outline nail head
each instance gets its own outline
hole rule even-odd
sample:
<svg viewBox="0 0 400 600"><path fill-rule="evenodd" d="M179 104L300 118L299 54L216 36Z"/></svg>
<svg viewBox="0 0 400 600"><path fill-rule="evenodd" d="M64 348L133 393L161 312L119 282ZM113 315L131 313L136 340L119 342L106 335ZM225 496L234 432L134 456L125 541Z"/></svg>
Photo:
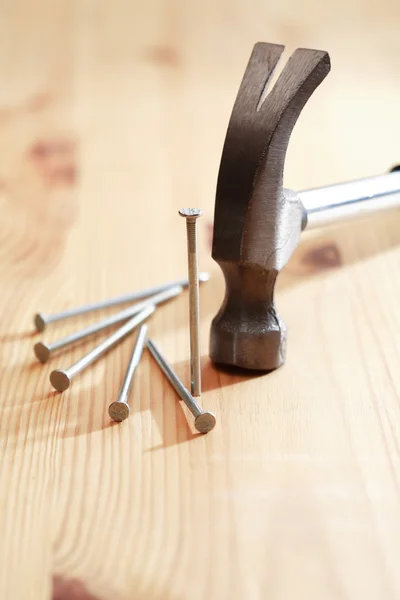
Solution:
<svg viewBox="0 0 400 600"><path fill-rule="evenodd" d="M203 210L198 208L183 208L179 210L179 215L186 218L187 219L191 219L195 220L197 218L202 216L203 214Z"/></svg>
<svg viewBox="0 0 400 600"><path fill-rule="evenodd" d="M41 363L46 363L48 360L50 356L50 351L46 343L44 342L39 342L34 345L34 352L36 356Z"/></svg>
<svg viewBox="0 0 400 600"><path fill-rule="evenodd" d="M53 386L57 391L62 392L69 388L71 380L69 376L65 371L57 369L51 372L50 377L50 381Z"/></svg>
<svg viewBox="0 0 400 600"><path fill-rule="evenodd" d="M201 433L206 433L210 431L214 428L216 423L216 419L214 414L210 412L203 412L195 418L195 428Z"/></svg>
<svg viewBox="0 0 400 600"><path fill-rule="evenodd" d="M36 313L34 317L34 325L38 332L42 332L45 328L46 325L45 316L43 313Z"/></svg>
<svg viewBox="0 0 400 600"><path fill-rule="evenodd" d="M121 422L129 417L130 411L129 405L123 402L119 402L115 401L110 405L108 410L110 418L117 422Z"/></svg>

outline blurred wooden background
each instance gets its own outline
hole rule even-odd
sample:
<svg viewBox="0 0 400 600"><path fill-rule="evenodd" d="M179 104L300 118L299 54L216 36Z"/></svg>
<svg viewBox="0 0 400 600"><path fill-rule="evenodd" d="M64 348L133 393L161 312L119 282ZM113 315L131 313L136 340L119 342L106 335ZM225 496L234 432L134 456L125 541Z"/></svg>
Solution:
<svg viewBox="0 0 400 600"><path fill-rule="evenodd" d="M208 331L223 296L222 277L209 252L216 176L227 123L243 71L255 41L284 43L289 54L299 45L329 50L333 71L309 101L292 135L284 184L299 189L383 172L400 160L400 4L394 0L292 1L230 0L112 0L0 0L0 448L0 595L1 599L106 600L328 600L335 599L392 600L400 598L400 429L399 391L400 387L400 216L395 213L303 236L301 245L280 279L276 302L289 327L287 365L269 376L249 377L219 372L208 362ZM109 423L107 405L116 397L132 346L132 338L75 380L63 397L52 392L47 376L53 367L68 366L96 342L77 347L42 367L33 358L32 314L39 310L50 312L186 275L186 233L176 210L183 205L203 206L205 213L200 225L201 269L209 269L213 279L202 288L203 405L217 414L218 426L209 436L195 435L187 415L147 354L144 358L131 397L132 416L119 426ZM151 333L182 377L189 380L187 295L161 309L151 323ZM49 329L46 339L55 339L77 327L77 321Z"/></svg>

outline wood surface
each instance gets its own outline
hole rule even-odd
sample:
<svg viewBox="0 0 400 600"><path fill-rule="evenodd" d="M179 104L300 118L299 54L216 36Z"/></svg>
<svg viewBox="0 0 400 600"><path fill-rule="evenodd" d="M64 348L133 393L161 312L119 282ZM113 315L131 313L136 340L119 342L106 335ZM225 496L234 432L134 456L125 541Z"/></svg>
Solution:
<svg viewBox="0 0 400 600"><path fill-rule="evenodd" d="M211 229L216 179L224 136L235 95L253 44L260 40L286 44L288 56L297 47L321 48L331 54L332 72L306 106L291 138L284 185L300 189L383 172L399 160L400 116L400 4L395 0L318 2L310 0L273 3L250 0L165 0L133 1L1 0L0 5L0 419L0 599L5 600L240 600L392 600L400 598L400 409L400 320L399 316L400 216L395 213L304 235L300 246L278 280L277 305L288 326L288 353L285 367L264 377L217 371L208 361L209 324L220 306L224 286L219 268L211 259ZM204 406L217 414L218 425L208 436L196 435L185 410L146 353L131 395L131 417L122 424L110 424L106 407L117 395L133 342L132 337L78 378L63 396L52 392L48 379L51 368L68 366L94 343L75 348L44 366L34 361L32 315L39 310L50 312L184 276L186 272L185 226L176 211L183 205L201 206L206 212L200 224L201 270L209 269L213 279L201 289ZM160 309L150 324L151 334L184 380L189 378L188 295ZM76 328L80 321L51 328L45 338L52 340Z"/></svg>

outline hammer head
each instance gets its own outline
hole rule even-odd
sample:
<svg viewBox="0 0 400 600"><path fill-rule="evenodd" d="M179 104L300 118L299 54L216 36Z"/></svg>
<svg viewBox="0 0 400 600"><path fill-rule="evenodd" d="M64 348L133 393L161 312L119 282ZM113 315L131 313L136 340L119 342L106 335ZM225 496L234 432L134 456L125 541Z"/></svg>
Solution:
<svg viewBox="0 0 400 600"><path fill-rule="evenodd" d="M222 307L212 322L210 345L210 357L215 362L249 369L269 371L278 367L285 361L286 328L274 305L274 287L278 273L287 262L298 243L304 217L301 201L295 193L282 188L284 161L291 132L305 103L330 70L329 56L326 52L304 49L296 50L285 66L272 90L266 95L267 85L283 51L283 46L258 42L254 48L245 72L232 113L222 154L216 194L212 256L220 266L225 276L226 292Z"/></svg>

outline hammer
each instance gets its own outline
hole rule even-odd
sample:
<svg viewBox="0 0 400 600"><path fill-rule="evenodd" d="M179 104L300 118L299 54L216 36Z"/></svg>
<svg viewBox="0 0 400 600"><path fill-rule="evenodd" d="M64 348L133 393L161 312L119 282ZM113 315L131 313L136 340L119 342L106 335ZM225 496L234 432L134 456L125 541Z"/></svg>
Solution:
<svg viewBox="0 0 400 600"><path fill-rule="evenodd" d="M210 356L213 362L247 369L267 371L275 369L284 363L286 350L286 327L274 304L274 287L278 273L288 261L298 243L302 230L400 205L400 172L397 167L391 173L365 179L296 193L282 187L284 163L290 135L300 113L310 96L330 71L330 59L327 52L310 49L297 49L289 59L272 89L267 94L267 85L284 49L280 44L256 43L250 58L233 109L224 144L217 184L214 223L212 256L220 266L225 277L226 291L222 306L212 322L210 340Z"/></svg>

